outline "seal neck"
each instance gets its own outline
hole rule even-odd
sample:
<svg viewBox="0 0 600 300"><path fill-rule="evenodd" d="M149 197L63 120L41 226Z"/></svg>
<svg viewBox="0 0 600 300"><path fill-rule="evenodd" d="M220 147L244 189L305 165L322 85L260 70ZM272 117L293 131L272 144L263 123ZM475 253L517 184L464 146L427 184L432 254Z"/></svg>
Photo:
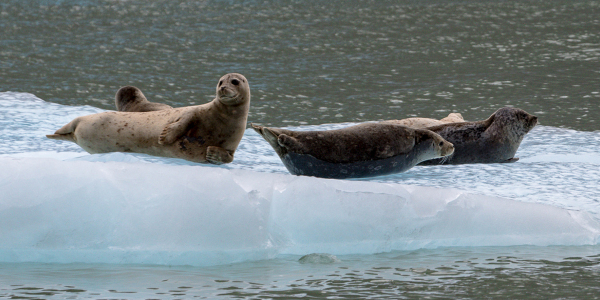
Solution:
<svg viewBox="0 0 600 300"><path fill-rule="evenodd" d="M229 119L239 117L245 115L247 116L249 109L249 101L243 101L239 104L227 105L221 102L218 97L213 100L213 102L215 107L221 116L225 119Z"/></svg>

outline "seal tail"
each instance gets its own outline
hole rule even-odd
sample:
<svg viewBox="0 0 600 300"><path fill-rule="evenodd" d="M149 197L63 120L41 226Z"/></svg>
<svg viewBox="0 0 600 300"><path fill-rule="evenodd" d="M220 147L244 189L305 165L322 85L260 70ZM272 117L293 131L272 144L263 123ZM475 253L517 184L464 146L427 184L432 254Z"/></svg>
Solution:
<svg viewBox="0 0 600 300"><path fill-rule="evenodd" d="M46 135L47 138L58 140L64 140L74 142L76 142L74 137L72 133L70 134L56 134Z"/></svg>
<svg viewBox="0 0 600 300"><path fill-rule="evenodd" d="M250 123L251 127L265 139L273 147L280 147L277 140L278 140L278 135L268 128Z"/></svg>
<svg viewBox="0 0 600 300"><path fill-rule="evenodd" d="M56 131L55 133L50 135L46 135L47 138L58 140L63 140L70 141L76 143L76 139L74 135L74 132L76 127L79 122L79 118L77 118L72 121Z"/></svg>
<svg viewBox="0 0 600 300"><path fill-rule="evenodd" d="M262 136L263 136L262 129L264 128L263 126L255 125L254 123L250 123L250 125L256 132Z"/></svg>

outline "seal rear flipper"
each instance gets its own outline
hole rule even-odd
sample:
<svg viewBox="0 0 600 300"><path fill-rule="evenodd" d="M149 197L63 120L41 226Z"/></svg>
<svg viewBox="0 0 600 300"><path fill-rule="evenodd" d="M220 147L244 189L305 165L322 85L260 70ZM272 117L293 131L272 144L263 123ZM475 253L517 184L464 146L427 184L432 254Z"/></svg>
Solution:
<svg viewBox="0 0 600 300"><path fill-rule="evenodd" d="M259 135L263 136L264 139L263 127L264 128L263 126L255 125L254 123L250 123L251 128L255 130Z"/></svg>
<svg viewBox="0 0 600 300"><path fill-rule="evenodd" d="M74 120L65 125L59 129L53 134L50 135L46 135L47 138L58 140L65 140L77 143L76 142L74 134L75 130L80 119L79 118L75 118Z"/></svg>
<svg viewBox="0 0 600 300"><path fill-rule="evenodd" d="M266 127L261 126L250 123L251 127L268 142L279 156L281 157L287 153L287 150L279 145L278 141L278 137L279 135L272 130Z"/></svg>
<svg viewBox="0 0 600 300"><path fill-rule="evenodd" d="M75 139L72 133L67 133L69 134L56 134L46 135L47 138L58 140L64 140L74 142L76 143Z"/></svg>
<svg viewBox="0 0 600 300"><path fill-rule="evenodd" d="M272 130L268 128L263 128L262 131L262 135L264 139L268 142L280 157L288 153L288 149L284 146L279 143L279 137L281 137L282 136L278 134Z"/></svg>

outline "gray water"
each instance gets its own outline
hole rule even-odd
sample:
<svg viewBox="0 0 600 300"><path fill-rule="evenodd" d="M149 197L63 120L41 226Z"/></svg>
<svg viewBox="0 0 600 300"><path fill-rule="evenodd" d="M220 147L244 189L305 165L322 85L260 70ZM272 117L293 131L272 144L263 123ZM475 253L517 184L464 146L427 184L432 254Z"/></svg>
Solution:
<svg viewBox="0 0 600 300"><path fill-rule="evenodd" d="M249 79L252 95L249 121L271 126L294 126L393 119L416 116L441 118L451 112L460 112L468 121L486 118L498 108L512 104L538 116L542 125L585 131L600 131L600 1L184 1L53 1L3 0L0 4L0 90L31 93L44 100L74 106L85 105L114 110L114 94L121 85L139 86L149 99L178 107L211 101L218 78L229 72L240 72ZM28 299L237 298L283 299L290 297L339 298L600 298L599 246L582 247L497 247L449 248L339 257L342 262L331 264L300 264L296 256L284 256L271 260L211 267L68 264L0 264L0 297Z"/></svg>
<svg viewBox="0 0 600 300"><path fill-rule="evenodd" d="M7 264L0 266L0 282L9 277L14 284L0 288L0 297L19 299L212 299L287 299L294 298L327 299L451 299L473 298L478 299L596 299L600 294L600 288L597 281L600 270L600 256L596 247L581 247L575 251L579 256L567 256L574 253L572 247L531 247L491 248L482 247L478 248L460 248L396 252L374 255L366 259L362 256L341 256L341 262L329 264L300 264L297 256L286 256L273 260L204 268L131 265L127 266L115 266L87 264L57 265Z"/></svg>
<svg viewBox="0 0 600 300"><path fill-rule="evenodd" d="M204 103L212 99L218 79L226 73L239 72L248 77L253 95L249 121L273 126L352 122L420 116L442 117L451 112L460 112L469 120L484 119L500 107L512 105L539 116L541 124L583 130L598 130L600 91L600 1L243 1L55 1L3 0L0 4L0 67L1 91L29 92L45 100L70 105L86 104L113 110L114 95L119 87L130 84L141 88L149 99L177 106Z"/></svg>

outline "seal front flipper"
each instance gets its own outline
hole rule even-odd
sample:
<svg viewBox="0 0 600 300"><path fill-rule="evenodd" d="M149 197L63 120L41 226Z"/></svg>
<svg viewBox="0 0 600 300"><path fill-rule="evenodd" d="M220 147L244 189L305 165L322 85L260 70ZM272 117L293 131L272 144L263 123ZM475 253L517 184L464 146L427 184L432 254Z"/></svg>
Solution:
<svg viewBox="0 0 600 300"><path fill-rule="evenodd" d="M192 112L188 112L183 114L176 119L167 123L167 124L160 135L158 139L158 144L171 144L184 135L187 131L190 126L195 120L195 114Z"/></svg>
<svg viewBox="0 0 600 300"><path fill-rule="evenodd" d="M305 154L307 153L307 149L300 143L299 143L297 139L291 136L285 134L281 134L277 137L277 141L279 145L289 151L301 154Z"/></svg>
<svg viewBox="0 0 600 300"><path fill-rule="evenodd" d="M517 158L513 157L513 158L508 159L500 163L513 163L519 160L519 158Z"/></svg>
<svg viewBox="0 0 600 300"><path fill-rule="evenodd" d="M233 160L233 154L226 150L226 149L214 146L208 146L207 148L206 159L209 163L220 165L218 164L231 163Z"/></svg>

